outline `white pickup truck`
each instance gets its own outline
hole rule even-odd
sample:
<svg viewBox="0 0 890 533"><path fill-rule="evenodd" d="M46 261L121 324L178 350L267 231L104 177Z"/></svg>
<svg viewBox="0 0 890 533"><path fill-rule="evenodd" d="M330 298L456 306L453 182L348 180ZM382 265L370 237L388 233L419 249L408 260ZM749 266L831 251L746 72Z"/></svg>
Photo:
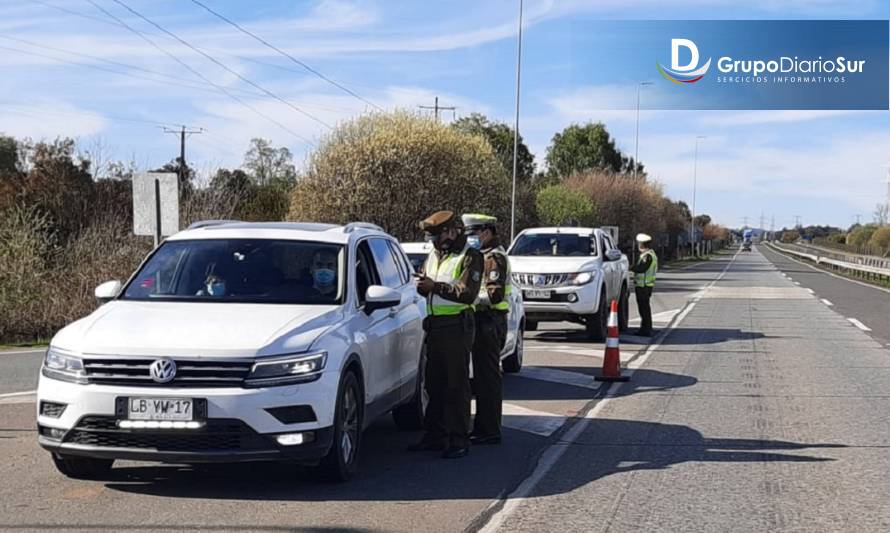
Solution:
<svg viewBox="0 0 890 533"><path fill-rule="evenodd" d="M522 290L527 331L535 330L540 321L571 321L585 324L589 338L599 340L605 339L610 303L613 298L619 302L619 329L627 329L628 319L629 272L627 257L616 247L615 236L608 229L572 227L544 227L523 230L516 238L508 251L514 284Z"/></svg>

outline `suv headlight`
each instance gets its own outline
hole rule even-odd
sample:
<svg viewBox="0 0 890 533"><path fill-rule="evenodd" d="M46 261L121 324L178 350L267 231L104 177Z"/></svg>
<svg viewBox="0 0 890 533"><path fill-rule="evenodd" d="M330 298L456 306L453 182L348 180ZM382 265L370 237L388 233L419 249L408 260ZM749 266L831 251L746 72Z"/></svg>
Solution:
<svg viewBox="0 0 890 533"><path fill-rule="evenodd" d="M254 387L275 386L310 382L319 379L326 362L327 355L326 351L312 354L305 354L257 360L252 367L250 372L245 380L245 386Z"/></svg>
<svg viewBox="0 0 890 533"><path fill-rule="evenodd" d="M42 374L46 377L63 381L75 383L86 383L87 380L82 359L78 357L63 353L51 347L47 350L42 367Z"/></svg>
<svg viewBox="0 0 890 533"><path fill-rule="evenodd" d="M573 285L583 285L591 282L595 277L595 272L581 272L579 273L571 274L569 278L569 283Z"/></svg>

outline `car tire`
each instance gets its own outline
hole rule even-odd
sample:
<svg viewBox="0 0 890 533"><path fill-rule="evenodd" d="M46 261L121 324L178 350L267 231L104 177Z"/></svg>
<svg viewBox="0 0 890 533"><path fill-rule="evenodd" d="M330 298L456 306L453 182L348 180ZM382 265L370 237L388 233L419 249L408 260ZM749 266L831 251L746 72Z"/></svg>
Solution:
<svg viewBox="0 0 890 533"><path fill-rule="evenodd" d="M318 465L317 474L323 480L333 482L344 482L350 479L356 472L362 434L364 407L362 390L355 372L350 370L343 376L339 388L336 403L333 430L333 440L330 450Z"/></svg>
<svg viewBox="0 0 890 533"><path fill-rule="evenodd" d="M52 458L54 465L59 472L70 478L88 480L101 480L105 479L109 476L114 460L63 455L53 453Z"/></svg>
<svg viewBox="0 0 890 533"><path fill-rule="evenodd" d="M524 328L521 324L519 330L517 331L515 344L513 353L507 357L502 362L502 368L505 373L519 373L522 367L524 354L524 339L523 341Z"/></svg>
<svg viewBox="0 0 890 533"><path fill-rule="evenodd" d="M398 406L392 410L392 415L396 426L401 430L417 430L423 428L425 411L428 404L428 397L425 384L426 349L424 348L421 353L414 395L409 402Z"/></svg>
<svg viewBox="0 0 890 533"><path fill-rule="evenodd" d="M538 322L533 320L530 320L526 322L525 332L526 331L537 331L538 327Z"/></svg>
<svg viewBox="0 0 890 533"><path fill-rule="evenodd" d="M627 287L623 285L621 292L619 303L618 323L620 332L628 331L629 327L629 293Z"/></svg>
<svg viewBox="0 0 890 533"><path fill-rule="evenodd" d="M605 301L605 289L601 289L601 294L599 302L598 312L586 316L585 325L588 338L594 341L602 341L606 338L607 328L608 312Z"/></svg>

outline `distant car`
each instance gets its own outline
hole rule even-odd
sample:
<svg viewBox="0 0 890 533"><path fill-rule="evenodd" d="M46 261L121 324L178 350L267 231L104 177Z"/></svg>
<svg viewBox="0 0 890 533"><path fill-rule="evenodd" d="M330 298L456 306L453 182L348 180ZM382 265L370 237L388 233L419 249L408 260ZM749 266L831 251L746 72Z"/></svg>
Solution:
<svg viewBox="0 0 890 533"><path fill-rule="evenodd" d="M618 249L612 233L606 229L574 227L542 227L523 230L514 240L508 252L513 271L514 283L523 291L523 301L530 330L534 330L540 321L574 321L585 325L589 338L602 341L606 335L610 301L617 300L619 304L618 322L620 330L625 330L628 324L629 268L627 257Z"/></svg>
<svg viewBox="0 0 890 533"><path fill-rule="evenodd" d="M58 470L71 478L103 478L117 459L186 463L270 460L285 460L318 465L327 479L345 480L355 472L364 430L375 417L392 412L398 427L419 428L423 420L423 320L428 312L412 281L410 264L395 239L371 224L249 223L207 221L171 236L152 253L127 282L109 281L96 288L96 297L108 303L55 334L46 353L38 388L37 429L39 444L50 452Z"/></svg>
<svg viewBox="0 0 890 533"><path fill-rule="evenodd" d="M503 370L508 373L516 373L520 371L523 363L523 352L524 346L523 335L526 328L525 316L521 291L515 286L509 299L508 328L506 343L501 355ZM432 244L424 242L400 243L415 270L419 272L433 248Z"/></svg>

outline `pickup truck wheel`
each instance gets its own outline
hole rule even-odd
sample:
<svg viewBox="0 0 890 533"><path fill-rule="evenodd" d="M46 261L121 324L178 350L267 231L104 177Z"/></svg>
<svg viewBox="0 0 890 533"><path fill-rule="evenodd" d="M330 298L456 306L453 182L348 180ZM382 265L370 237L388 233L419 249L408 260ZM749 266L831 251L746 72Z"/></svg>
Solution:
<svg viewBox="0 0 890 533"><path fill-rule="evenodd" d="M598 312L586 316L585 324L588 338L594 341L602 341L606 338L607 330L608 312L605 301L605 289L602 289Z"/></svg>
<svg viewBox="0 0 890 533"><path fill-rule="evenodd" d="M619 330L621 332L627 331L629 327L629 297L627 287L622 287L622 289L619 301L619 312L618 314Z"/></svg>
<svg viewBox="0 0 890 533"><path fill-rule="evenodd" d="M52 457L54 465L59 472L70 478L86 480L102 480L107 478L110 473L114 460L110 459L102 459L54 454L53 452Z"/></svg>
<svg viewBox="0 0 890 533"><path fill-rule="evenodd" d="M318 466L317 471L318 476L325 481L338 482L344 482L350 479L356 472L362 430L363 408L363 396L355 372L350 370L342 377L337 397L334 420L334 436L331 448Z"/></svg>
<svg viewBox="0 0 890 533"><path fill-rule="evenodd" d="M521 370L523 362L523 356L524 344L523 335L524 331L521 325L516 336L515 346L512 354L505 358L502 362L502 366L505 373L517 373Z"/></svg>
<svg viewBox="0 0 890 533"><path fill-rule="evenodd" d="M428 396L425 385L426 350L424 347L421 353L414 395L410 401L393 409L392 413L395 424L401 430L413 430L422 429L423 425L425 412L428 402Z"/></svg>

